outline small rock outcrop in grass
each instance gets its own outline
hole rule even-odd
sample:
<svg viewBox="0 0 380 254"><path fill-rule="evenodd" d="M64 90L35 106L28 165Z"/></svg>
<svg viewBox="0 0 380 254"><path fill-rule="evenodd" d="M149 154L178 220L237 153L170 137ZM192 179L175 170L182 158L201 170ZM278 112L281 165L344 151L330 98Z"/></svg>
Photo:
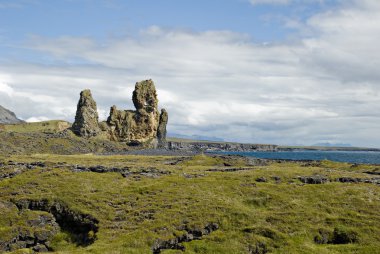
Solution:
<svg viewBox="0 0 380 254"><path fill-rule="evenodd" d="M45 199L40 200L20 200L14 202L20 211L30 210L35 211L42 211L50 213L55 219L61 229L69 233L71 237L71 240L79 246L87 246L91 244L95 241L98 230L98 220L92 217L91 215L79 213L72 210L66 205L58 201L50 202Z"/></svg>
<svg viewBox="0 0 380 254"><path fill-rule="evenodd" d="M327 177L319 175L314 175L312 176L303 176L299 177L299 179L302 183L309 184L322 184L327 182L330 180Z"/></svg>
<svg viewBox="0 0 380 254"><path fill-rule="evenodd" d="M61 230L54 216L49 213L40 211L38 212L27 210L18 213L16 205L10 202L6 202L2 201L0 205L1 212L12 212L18 214L14 216L12 224L18 224L17 229L9 230L6 234L7 236L0 239L0 252L9 251L15 251L15 250L28 248L35 252L46 252L51 250L51 241L56 234ZM23 220L21 224L19 220ZM4 233L4 227L2 231ZM7 232L7 227L5 229Z"/></svg>
<svg viewBox="0 0 380 254"><path fill-rule="evenodd" d="M189 242L195 240L199 240L203 238L201 237L208 235L219 228L219 225L215 223L209 223L202 229L190 229L186 226L182 229L187 232L186 233L180 236L167 240L162 240L160 239L156 240L152 248L153 254L158 254L162 251L164 250L175 249L184 251L186 249L185 248L181 243L185 242Z"/></svg>
<svg viewBox="0 0 380 254"><path fill-rule="evenodd" d="M346 244L355 243L359 241L359 237L357 233L353 230L343 226L336 226L333 231L330 231L326 229L319 229L318 235L314 236L314 241L318 244Z"/></svg>

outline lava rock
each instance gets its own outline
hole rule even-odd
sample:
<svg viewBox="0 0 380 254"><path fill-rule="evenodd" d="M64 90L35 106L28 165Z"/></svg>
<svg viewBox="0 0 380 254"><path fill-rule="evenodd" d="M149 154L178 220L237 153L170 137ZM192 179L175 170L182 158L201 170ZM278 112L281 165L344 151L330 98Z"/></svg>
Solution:
<svg viewBox="0 0 380 254"><path fill-rule="evenodd" d="M160 120L160 116L158 110L158 102L156 89L153 80L144 80L146 81L137 82L133 94L133 101L136 111L130 110L118 110L115 105L111 107L110 114L106 123L108 127L109 138L114 141L125 142L131 145L139 145L146 144L155 146L157 141L157 137ZM159 130L160 140L163 141L166 137L167 112L163 109L161 129ZM102 128L105 128L103 123Z"/></svg>
<svg viewBox="0 0 380 254"><path fill-rule="evenodd" d="M267 179L264 177L258 177L256 180L256 182L267 182Z"/></svg>
<svg viewBox="0 0 380 254"><path fill-rule="evenodd" d="M159 121L159 125L157 130L157 134L158 146L161 147L165 147L166 143L166 138L167 132L166 128L168 121L168 114L166 110L162 108Z"/></svg>
<svg viewBox="0 0 380 254"><path fill-rule="evenodd" d="M302 183L309 184L322 184L328 182L328 178L324 176L319 175L315 175L313 176L303 176L299 177L299 179Z"/></svg>
<svg viewBox="0 0 380 254"><path fill-rule="evenodd" d="M98 116L97 107L96 103L92 97L91 91L87 89L88 90L83 90L80 94L80 98L77 107L76 115L74 124L72 125L72 129L75 134L82 137L88 137L95 136L99 134L100 130L98 122Z"/></svg>

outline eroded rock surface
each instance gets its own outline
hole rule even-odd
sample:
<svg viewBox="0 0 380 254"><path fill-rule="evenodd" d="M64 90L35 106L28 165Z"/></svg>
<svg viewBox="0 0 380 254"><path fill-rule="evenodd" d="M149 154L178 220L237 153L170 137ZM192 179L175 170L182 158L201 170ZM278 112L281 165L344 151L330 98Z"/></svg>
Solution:
<svg viewBox="0 0 380 254"><path fill-rule="evenodd" d="M92 97L91 91L87 89L88 90L83 90L80 94L80 98L78 103L76 112L75 121L72 127L73 132L78 135L83 137L87 137L96 136L100 131L98 120L98 116L97 107L96 103Z"/></svg>
<svg viewBox="0 0 380 254"><path fill-rule="evenodd" d="M9 232L0 236L0 252L7 251L14 251L20 249L30 248L33 252L46 252L51 250L51 241L56 234L61 230L54 216L47 212L26 210L18 211L17 207L12 202L0 201L0 206L1 210L0 214L2 219L2 229ZM13 225L18 223L17 228ZM10 219L9 215L13 216Z"/></svg>
<svg viewBox="0 0 380 254"><path fill-rule="evenodd" d="M164 109L161 110L161 111L157 133L158 146L161 147L165 147L166 143L166 136L167 132L166 128L168 121L168 114L166 110Z"/></svg>
<svg viewBox="0 0 380 254"><path fill-rule="evenodd" d="M329 181L329 180L326 176L318 175L313 175L311 176L303 176L299 177L299 179L302 183L309 184L323 184Z"/></svg>
<svg viewBox="0 0 380 254"><path fill-rule="evenodd" d="M109 139L112 141L125 142L131 145L146 145L156 147L158 142L161 146L166 143L166 127L168 120L168 113L164 108L160 114L158 110L158 100L155 86L153 80L145 80L136 83L132 98L136 110L120 110L115 105L111 107L109 116L107 121L99 123L96 103L92 98L90 90L85 90L81 92L76 114L75 121L72 127L73 132L78 135L84 137L88 137L100 135Z"/></svg>
<svg viewBox="0 0 380 254"><path fill-rule="evenodd" d="M109 127L109 132L111 140L117 141L121 141L133 144L142 144L147 142L151 142L157 138L157 132L159 125L160 116L158 110L158 102L156 89L153 80L144 80L146 81L137 82L133 94L133 101L136 111L128 110L118 110L115 106L111 107L110 114L107 120L107 123ZM161 137L162 133L160 133ZM166 131L166 124L165 129Z"/></svg>
<svg viewBox="0 0 380 254"><path fill-rule="evenodd" d="M66 204L57 201L51 202L45 199L40 200L19 200L14 202L18 209L21 211L29 210L34 211L43 211L49 213L54 217L60 228L60 229L69 233L72 241L76 243L79 246L87 246L93 243L96 239L96 234L98 231L99 225L98 227L99 221L91 215L79 213L70 209Z"/></svg>

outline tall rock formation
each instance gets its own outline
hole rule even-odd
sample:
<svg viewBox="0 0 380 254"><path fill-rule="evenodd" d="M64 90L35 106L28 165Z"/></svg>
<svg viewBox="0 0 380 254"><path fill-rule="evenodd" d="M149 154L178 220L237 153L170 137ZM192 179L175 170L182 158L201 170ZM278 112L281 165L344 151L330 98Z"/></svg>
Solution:
<svg viewBox="0 0 380 254"><path fill-rule="evenodd" d="M23 121L17 118L15 114L11 111L1 106L0 107L0 124L13 124L22 123Z"/></svg>
<svg viewBox="0 0 380 254"><path fill-rule="evenodd" d="M110 136L112 140L140 144L155 140L157 136L157 131L159 123L158 100L155 86L153 80L146 80L136 83L132 98L136 111L128 110L117 110L116 106L111 107L110 114L107 120L107 123L110 128Z"/></svg>
<svg viewBox="0 0 380 254"><path fill-rule="evenodd" d="M136 110L119 110L115 105L111 107L109 116L106 122L98 123L98 116L96 104L91 95L90 90L85 90L81 92L76 114L75 121L72 127L73 132L82 137L89 137L99 135L106 137L113 141L125 142L131 145L140 145L142 144L156 147L157 142L162 148L166 143L166 127L168 120L168 113L163 108L160 115L158 109L158 102L156 89L153 80L145 80L136 83L132 98Z"/></svg>
<svg viewBox="0 0 380 254"><path fill-rule="evenodd" d="M167 132L166 128L168 121L168 114L166 110L162 108L159 121L159 125L157 130L157 134L158 146L161 147L165 147L166 143L166 136Z"/></svg>
<svg viewBox="0 0 380 254"><path fill-rule="evenodd" d="M78 135L83 137L87 137L96 136L100 131L98 120L98 116L97 107L96 103L92 97L91 91L87 89L88 90L83 90L80 94L80 98L78 103L76 112L75 121L72 126L73 132Z"/></svg>

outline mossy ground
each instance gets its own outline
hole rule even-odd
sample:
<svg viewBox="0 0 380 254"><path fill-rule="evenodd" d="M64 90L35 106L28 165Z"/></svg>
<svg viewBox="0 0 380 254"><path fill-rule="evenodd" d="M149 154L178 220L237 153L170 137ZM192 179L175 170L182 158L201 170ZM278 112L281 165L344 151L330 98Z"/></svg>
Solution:
<svg viewBox="0 0 380 254"><path fill-rule="evenodd" d="M169 163L179 159L175 157L154 156L30 155L3 158L4 163L9 160L23 162L43 161L48 166L27 171L13 178L0 181L0 203L25 199L38 200L42 199L57 200L68 205L72 210L91 215L99 220L99 229L95 243L86 247L80 247L70 242L70 237L64 233L56 234L52 244L56 253L152 253L152 247L156 239L171 239L184 233L180 228L185 224L194 228L202 228L208 223L213 222L219 224L219 229L200 240L184 243L186 253L249 253L257 248L273 253L380 253L380 186L366 183L353 184L332 182L318 185L304 185L296 177L317 174L324 175L331 179L343 176L368 178L364 171L376 169L376 166L361 166L353 167L349 164L325 162L318 166L303 166L298 163L272 163L266 166L256 166L249 170L230 172L210 172L209 169L224 168L225 159L199 155L178 163ZM73 172L67 168L57 167L59 162L89 166L101 165L109 167L130 167L131 171L138 172L145 168L155 168L171 174L163 174L157 178L145 176L124 178L118 173ZM19 227L25 227L24 216L14 209L0 209L0 240ZM352 243L344 244L316 244L315 239L322 232L332 232L346 231L356 237ZM244 160L235 159L231 167L244 167ZM258 177L265 177L268 182L255 182ZM178 250L169 250L162 253L183 253ZM281 178L280 182L272 178L276 176Z"/></svg>

